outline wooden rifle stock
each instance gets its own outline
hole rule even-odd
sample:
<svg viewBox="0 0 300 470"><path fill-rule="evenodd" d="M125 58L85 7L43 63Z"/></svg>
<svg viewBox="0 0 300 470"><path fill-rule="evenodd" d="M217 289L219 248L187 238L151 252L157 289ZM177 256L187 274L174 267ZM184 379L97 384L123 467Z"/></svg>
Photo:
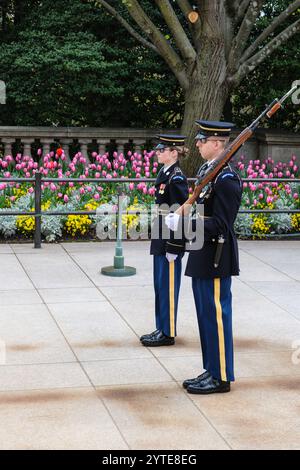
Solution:
<svg viewBox="0 0 300 470"><path fill-rule="evenodd" d="M297 86L293 86L280 100L276 99L269 105L267 107L253 123L241 132L236 138L221 154L217 159L212 162L204 176L198 178L196 182L194 191L192 195L176 212L179 215L184 215L188 210L198 199L202 190L209 182L213 180L246 141L252 136L254 131L263 117L266 116L270 118L281 108L283 103L290 95L296 91Z"/></svg>

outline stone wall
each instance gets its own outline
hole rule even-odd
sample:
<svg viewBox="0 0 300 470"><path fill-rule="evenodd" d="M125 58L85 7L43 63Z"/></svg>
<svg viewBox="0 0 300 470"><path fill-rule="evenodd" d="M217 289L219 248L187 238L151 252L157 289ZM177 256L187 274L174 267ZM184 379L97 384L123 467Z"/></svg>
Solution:
<svg viewBox="0 0 300 470"><path fill-rule="evenodd" d="M144 149L151 150L153 143L153 138L156 134L176 132L164 129L155 129L151 130L124 128L86 128L64 127L13 127L0 126L0 151L5 155L11 154L15 155L19 152L36 157L38 148L43 148L43 155L61 145L67 157L72 156L80 150L84 156L90 156L92 151L103 154L107 151L127 152L129 149L139 152ZM288 161L293 154L300 158L300 134L284 132L278 129L258 129L251 138L238 153L236 159L242 154L248 159L263 159L270 156L276 161ZM233 135L233 139L239 132L235 131Z"/></svg>

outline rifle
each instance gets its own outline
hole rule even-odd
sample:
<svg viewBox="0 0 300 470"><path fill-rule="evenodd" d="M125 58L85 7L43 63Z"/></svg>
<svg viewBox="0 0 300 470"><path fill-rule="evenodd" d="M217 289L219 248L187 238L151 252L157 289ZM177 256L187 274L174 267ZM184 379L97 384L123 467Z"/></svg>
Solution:
<svg viewBox="0 0 300 470"><path fill-rule="evenodd" d="M247 128L245 128L221 154L218 158L211 163L206 173L197 179L193 194L176 212L179 215L186 213L185 208L192 205L198 198L203 188L211 181L215 178L215 177L224 167L240 148L253 134L259 123L264 116L270 118L281 108L283 103L297 88L297 86L293 86L279 101L276 97L270 105L269 104L266 108Z"/></svg>

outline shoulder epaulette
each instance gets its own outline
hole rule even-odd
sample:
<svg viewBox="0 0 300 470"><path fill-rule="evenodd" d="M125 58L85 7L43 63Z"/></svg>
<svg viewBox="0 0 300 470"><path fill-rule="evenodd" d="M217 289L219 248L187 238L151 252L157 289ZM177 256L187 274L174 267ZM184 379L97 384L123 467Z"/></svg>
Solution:
<svg viewBox="0 0 300 470"><path fill-rule="evenodd" d="M227 164L216 177L214 181L215 184L220 178L222 180L226 178L237 178L241 185L241 181L239 175L234 171L230 165L231 164Z"/></svg>
<svg viewBox="0 0 300 470"><path fill-rule="evenodd" d="M185 177L180 167L175 167L169 179L169 182L174 181L181 181L185 180Z"/></svg>

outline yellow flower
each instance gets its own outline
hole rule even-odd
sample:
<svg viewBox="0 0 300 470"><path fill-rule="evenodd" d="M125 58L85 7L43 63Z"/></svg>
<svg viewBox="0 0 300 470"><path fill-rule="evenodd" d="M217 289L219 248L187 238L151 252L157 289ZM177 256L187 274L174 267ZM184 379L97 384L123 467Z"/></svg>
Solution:
<svg viewBox="0 0 300 470"><path fill-rule="evenodd" d="M46 211L51 205L51 201L49 200L47 201L43 204L41 206L42 211Z"/></svg>
<svg viewBox="0 0 300 470"><path fill-rule="evenodd" d="M127 228L128 229L137 227L140 221L140 216L137 214L129 214L127 215L122 215L122 222ZM137 203L137 197L133 200L136 201L135 203L129 206L128 205L127 211L135 211L136 213L141 212L145 209Z"/></svg>
<svg viewBox="0 0 300 470"><path fill-rule="evenodd" d="M17 228L23 235L27 235L32 233L34 231L35 227L35 218L30 216L17 216L16 224ZM35 210L33 209L29 210L32 212Z"/></svg>
<svg viewBox="0 0 300 470"><path fill-rule="evenodd" d="M270 225L268 222L267 216L263 214L261 214L256 216L252 216L253 221L252 228L252 233L253 233L259 236L262 236L270 232Z"/></svg>
<svg viewBox="0 0 300 470"><path fill-rule="evenodd" d="M294 214L292 214L291 219L292 226L293 228L296 232L300 232L300 214L298 213Z"/></svg>
<svg viewBox="0 0 300 470"><path fill-rule="evenodd" d="M73 236L80 234L82 235L86 233L92 223L92 221L89 217L88 215L69 215L65 224L66 232Z"/></svg>
<svg viewBox="0 0 300 470"><path fill-rule="evenodd" d="M92 211L98 209L96 208L100 205L100 201L97 201L93 199L89 200L87 204L84 207L84 209Z"/></svg>

